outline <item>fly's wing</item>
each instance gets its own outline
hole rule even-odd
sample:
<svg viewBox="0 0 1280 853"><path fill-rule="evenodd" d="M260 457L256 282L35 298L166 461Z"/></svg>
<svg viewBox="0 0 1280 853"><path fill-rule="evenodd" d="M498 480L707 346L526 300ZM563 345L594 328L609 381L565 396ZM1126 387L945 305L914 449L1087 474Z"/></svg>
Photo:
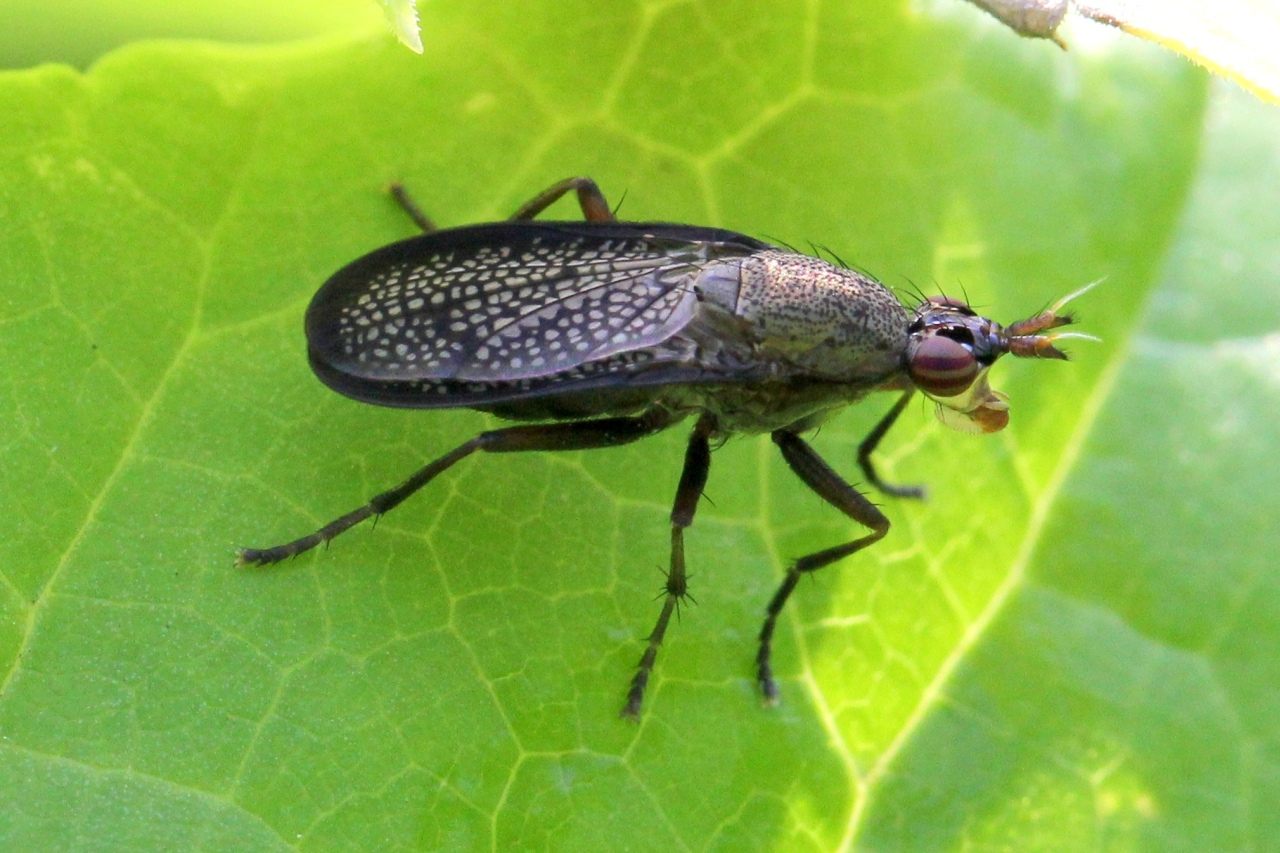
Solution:
<svg viewBox="0 0 1280 853"><path fill-rule="evenodd" d="M643 382L678 381L679 367L658 368L645 351L678 333L692 318L697 298L689 284L709 261L748 255L772 247L731 231L656 223L609 223L509 222L465 227L436 232L384 247L344 267L320 288L307 312L306 327L312 365L320 379L342 394L370 402L409 407L471 406L490 401L623 384L645 374Z"/></svg>

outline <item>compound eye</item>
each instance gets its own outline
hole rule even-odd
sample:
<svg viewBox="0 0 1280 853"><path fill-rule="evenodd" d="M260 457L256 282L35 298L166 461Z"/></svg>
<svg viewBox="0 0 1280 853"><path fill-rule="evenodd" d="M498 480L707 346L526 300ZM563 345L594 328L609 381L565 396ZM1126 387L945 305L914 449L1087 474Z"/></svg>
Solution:
<svg viewBox="0 0 1280 853"><path fill-rule="evenodd" d="M981 367L972 352L965 346L950 338L931 334L922 341L911 356L908 368L912 379L920 389L934 397L953 397L966 391L980 372Z"/></svg>

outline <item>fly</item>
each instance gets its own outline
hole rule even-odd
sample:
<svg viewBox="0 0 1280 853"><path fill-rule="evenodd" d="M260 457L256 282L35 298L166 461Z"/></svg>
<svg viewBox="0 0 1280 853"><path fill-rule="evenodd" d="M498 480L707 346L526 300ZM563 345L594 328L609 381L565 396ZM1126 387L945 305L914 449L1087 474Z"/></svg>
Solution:
<svg viewBox="0 0 1280 853"><path fill-rule="evenodd" d="M995 433L1009 422L1008 397L988 386L988 369L1001 356L1065 359L1055 342L1074 333L1053 331L1074 322L1061 308L1082 289L1031 318L1003 327L956 299L933 296L909 311L881 284L859 272L722 229L665 223L618 222L594 181L571 177L552 186L520 208L509 221L438 230L397 184L392 195L425 233L374 251L341 269L320 288L307 310L305 325L310 364L322 382L345 396L371 404L411 408L471 408L522 424L486 431L431 462L403 482L309 535L276 547L238 550L240 565L266 565L300 554L371 518L389 511L471 453L580 450L625 445L692 418L693 424L671 516L671 551L660 614L633 677L621 715L636 719L672 614L688 593L683 534L691 524L708 477L712 446L735 434L769 434L792 471L824 500L870 532L858 539L801 557L789 566L767 609L758 640L756 676L765 701L772 705L780 693L770 665L775 625L800 577L860 551L886 536L891 523L865 496L836 473L801 436L874 391L897 392L899 398L860 444L857 461L868 483L896 497L922 497L922 488L885 483L875 470L871 454L918 390L934 401L943 423L972 432ZM585 222L533 221L538 214L571 190L577 194Z"/></svg>

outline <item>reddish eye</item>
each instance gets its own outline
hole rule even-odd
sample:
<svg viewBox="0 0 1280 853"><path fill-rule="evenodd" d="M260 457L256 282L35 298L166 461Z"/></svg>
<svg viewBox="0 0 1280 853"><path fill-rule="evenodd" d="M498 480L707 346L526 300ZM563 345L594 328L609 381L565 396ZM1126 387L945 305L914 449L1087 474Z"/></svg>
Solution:
<svg viewBox="0 0 1280 853"><path fill-rule="evenodd" d="M980 366L970 350L952 339L937 335L930 335L923 340L911 355L908 368L913 381L925 392L936 397L953 397L967 390L980 371Z"/></svg>

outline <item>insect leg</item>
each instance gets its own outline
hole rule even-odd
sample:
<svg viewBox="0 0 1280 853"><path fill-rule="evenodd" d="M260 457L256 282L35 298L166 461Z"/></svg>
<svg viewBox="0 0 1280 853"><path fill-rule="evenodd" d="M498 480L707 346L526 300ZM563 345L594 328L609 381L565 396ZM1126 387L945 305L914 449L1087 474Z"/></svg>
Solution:
<svg viewBox="0 0 1280 853"><path fill-rule="evenodd" d="M671 515L671 560L665 586L665 598L663 607L631 683L627 700L621 712L621 717L638 719L645 689L656 661L657 654L673 612L688 592L683 540L683 531L692 524L697 505L706 484L710 463L709 435L714 431L714 420L704 416L697 423L690 438L684 464Z"/></svg>
<svg viewBox="0 0 1280 853"><path fill-rule="evenodd" d="M514 220L531 220L571 190L576 190L579 202L585 219L590 222L611 222L617 220L598 186L592 179L585 177L571 177L563 180L551 186L520 207L510 218Z"/></svg>
<svg viewBox="0 0 1280 853"><path fill-rule="evenodd" d="M858 448L858 462L868 481L883 493L896 497L909 498L924 498L924 489L919 486L902 486L886 483L879 478L872 461L871 455L905 408L915 392L911 389L906 391L864 439Z"/></svg>
<svg viewBox="0 0 1280 853"><path fill-rule="evenodd" d="M238 565L266 565L300 554L330 540L368 518L388 512L453 465L478 450L493 453L531 451L580 450L623 445L660 431L676 421L677 417L664 410L654 409L634 417L621 417L553 424L516 426L484 432L423 467L401 484L376 496L365 505L329 523L314 533L285 544L264 549L238 549Z"/></svg>
<svg viewBox="0 0 1280 853"><path fill-rule="evenodd" d="M810 446L794 433L778 430L772 436L789 466L803 482L827 502L855 521L873 530L871 534L844 544L801 557L790 566L784 579L767 607L766 618L760 634L757 661L759 683L766 703L775 704L778 697L778 689L771 670L771 644L778 616L802 575L824 567L865 548L882 538L889 530L890 522L875 505L840 477Z"/></svg>
<svg viewBox="0 0 1280 853"><path fill-rule="evenodd" d="M388 190L397 204L418 226L425 233L430 233L439 229L434 223L422 210L409 194L401 182L393 182L388 186Z"/></svg>

